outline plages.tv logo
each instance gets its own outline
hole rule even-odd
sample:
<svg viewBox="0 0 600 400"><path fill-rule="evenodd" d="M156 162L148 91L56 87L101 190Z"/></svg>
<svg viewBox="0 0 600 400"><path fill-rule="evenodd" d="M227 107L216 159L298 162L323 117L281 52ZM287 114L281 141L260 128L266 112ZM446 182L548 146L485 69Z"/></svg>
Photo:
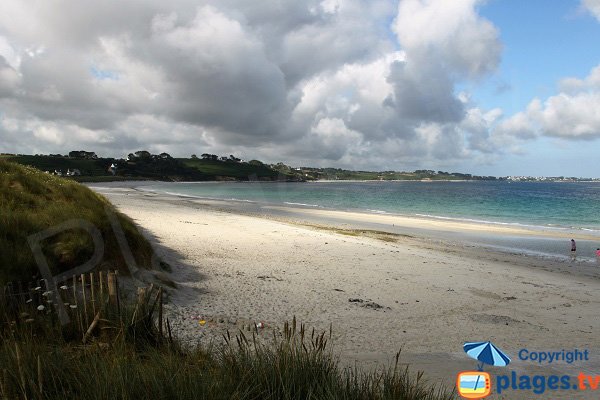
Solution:
<svg viewBox="0 0 600 400"><path fill-rule="evenodd" d="M491 377L489 373L483 371L484 364L495 366L507 366L510 362L510 358L494 345L488 341L486 342L468 342L463 345L464 351L472 358L478 361L478 371L466 371L460 372L457 376L456 383L458 394L465 399L482 399L491 394Z"/></svg>

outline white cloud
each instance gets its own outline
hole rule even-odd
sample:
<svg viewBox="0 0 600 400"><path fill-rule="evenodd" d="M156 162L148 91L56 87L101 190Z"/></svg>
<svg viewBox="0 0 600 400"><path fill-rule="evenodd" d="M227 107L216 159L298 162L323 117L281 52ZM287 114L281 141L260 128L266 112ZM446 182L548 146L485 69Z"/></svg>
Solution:
<svg viewBox="0 0 600 400"><path fill-rule="evenodd" d="M526 109L501 122L497 128L498 134L513 136L522 139L533 139L540 135L573 140L590 140L600 138L600 92L600 65L591 70L589 75L583 79L575 78L564 78L559 85L561 92L542 101L536 98L531 101Z"/></svg>
<svg viewBox="0 0 600 400"><path fill-rule="evenodd" d="M583 8L587 10L593 15L600 21L600 0L582 0L581 4Z"/></svg>
<svg viewBox="0 0 600 400"><path fill-rule="evenodd" d="M120 155L142 148L182 155L206 152L236 154L268 161L285 160L292 163L397 168L440 163L447 165L463 158L492 153L501 135L490 133L499 120L498 110L482 111L471 104L468 93L456 93L459 82L482 79L497 67L502 48L495 27L477 14L478 0L391 0L267 0L259 3L239 0L162 1L154 0L124 2L113 0L91 3L72 0L28 3L18 0L4 0L0 21L0 108L4 119L0 129L0 151L64 152L74 148L89 148L106 155ZM582 81L568 83L573 87L590 85Z"/></svg>
<svg viewBox="0 0 600 400"><path fill-rule="evenodd" d="M418 62L425 62L420 58L431 57L430 62L442 65L446 74L462 76L480 76L494 70L498 64L502 47L499 41L499 33L492 23L477 14L476 7L482 0L456 0L452 1L438 0L402 0L399 5L399 11L394 26L400 42L408 54L409 59L415 57Z"/></svg>

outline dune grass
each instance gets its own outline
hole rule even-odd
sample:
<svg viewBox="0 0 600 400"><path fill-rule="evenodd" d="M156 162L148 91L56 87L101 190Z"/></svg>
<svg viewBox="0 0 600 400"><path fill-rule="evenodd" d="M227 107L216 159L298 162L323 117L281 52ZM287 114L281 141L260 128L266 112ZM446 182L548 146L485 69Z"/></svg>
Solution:
<svg viewBox="0 0 600 400"><path fill-rule="evenodd" d="M116 213L133 254L140 266L150 266L152 250L148 242L139 232L131 220L123 215L116 212L112 206L106 199L82 185L67 179L50 175L33 168L20 165L0 159L0 284L16 280L31 281L38 273L33 253L27 240L29 236L74 219L82 219L89 222L101 232L105 245L105 249L101 264L107 269L119 269L126 273L125 264L105 210L106 207ZM57 274L78 266L88 261L95 250L91 236L81 229L70 229L49 238L42 243L42 249L53 274Z"/></svg>
<svg viewBox="0 0 600 400"><path fill-rule="evenodd" d="M406 368L399 368L398 364L388 369L367 373L354 368L341 368L328 346L329 332L308 334L303 325L285 323L280 335L274 334L272 339L258 337L257 332L247 337L240 331L234 338L228 333L221 345L184 352L172 341L160 339L151 325L130 323L131 309L115 319L103 321L107 333L84 345L65 338L81 337L81 331L67 336L61 333L61 328L50 320L35 323L9 320L4 313L0 326L0 398L41 399L188 399L277 399L444 400L454 399L454 394L427 384L420 375L412 376Z"/></svg>

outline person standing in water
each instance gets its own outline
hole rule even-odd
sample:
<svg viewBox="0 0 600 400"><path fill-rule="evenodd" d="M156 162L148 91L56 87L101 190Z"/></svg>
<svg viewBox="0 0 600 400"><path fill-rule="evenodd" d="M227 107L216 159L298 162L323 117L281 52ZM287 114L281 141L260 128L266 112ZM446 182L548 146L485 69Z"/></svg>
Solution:
<svg viewBox="0 0 600 400"><path fill-rule="evenodd" d="M576 243L574 239L571 239L571 259L574 260L575 260L576 256Z"/></svg>

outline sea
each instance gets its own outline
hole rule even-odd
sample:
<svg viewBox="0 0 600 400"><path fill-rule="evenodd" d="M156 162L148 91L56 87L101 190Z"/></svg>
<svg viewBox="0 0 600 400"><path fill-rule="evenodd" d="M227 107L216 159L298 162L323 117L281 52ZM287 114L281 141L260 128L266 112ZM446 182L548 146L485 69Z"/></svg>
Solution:
<svg viewBox="0 0 600 400"><path fill-rule="evenodd" d="M559 257L568 256L569 235L576 233L598 236L598 244L591 240L580 243L583 260L595 260L594 254L596 247L600 247L600 182L535 182L489 181L318 181L314 182L211 182L189 183L154 183L142 189L198 198L224 200L262 204L279 205L397 215L444 220L452 220L497 225L506 225L537 230L551 230L564 235L565 240L520 238L504 239L479 234L475 241L507 250L524 251Z"/></svg>

